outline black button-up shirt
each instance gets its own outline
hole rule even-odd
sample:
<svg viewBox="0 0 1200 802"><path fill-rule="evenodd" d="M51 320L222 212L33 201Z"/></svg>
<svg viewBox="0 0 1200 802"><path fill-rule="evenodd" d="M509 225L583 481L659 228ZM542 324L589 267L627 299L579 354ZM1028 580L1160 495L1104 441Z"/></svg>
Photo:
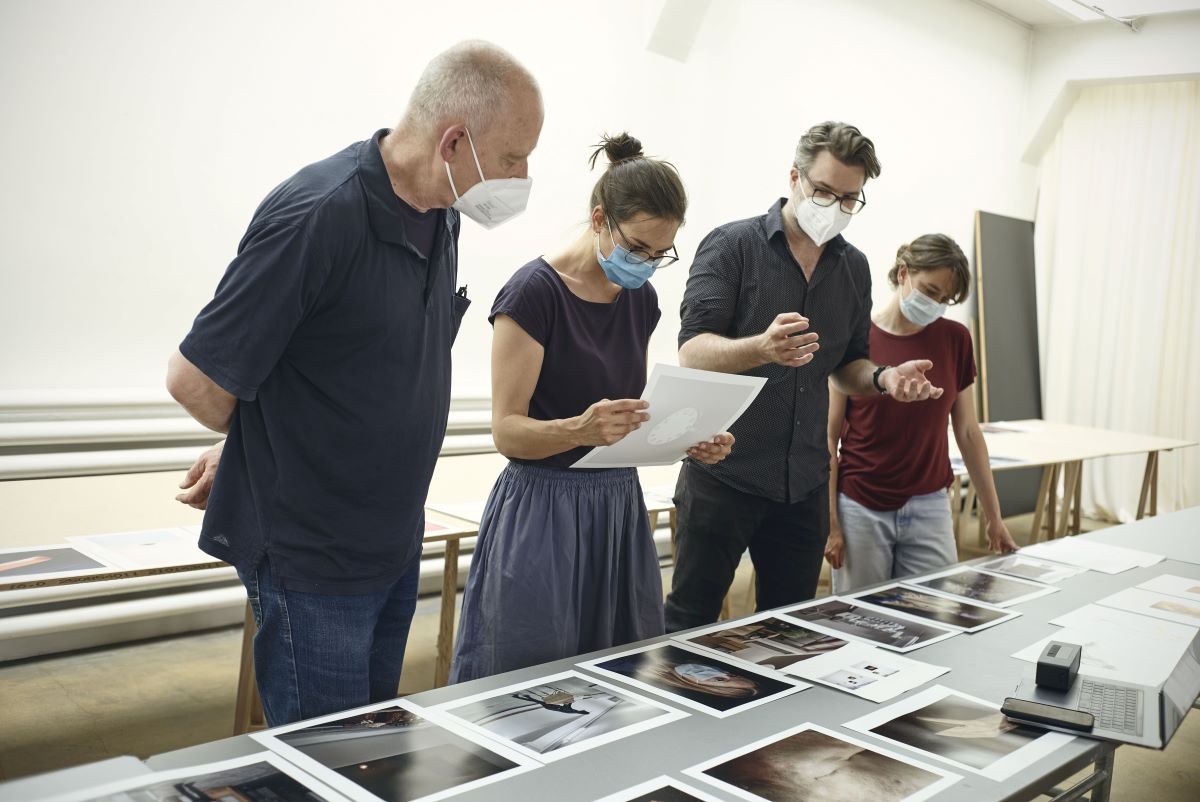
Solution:
<svg viewBox="0 0 1200 802"><path fill-rule="evenodd" d="M809 331L818 333L820 346L809 364L796 368L769 363L744 374L768 378L760 394L731 429L737 440L731 454L717 466L694 464L735 489L789 504L805 497L828 479L827 419L829 374L847 363L869 357L869 333L872 298L869 267L865 255L838 235L827 244L809 281L789 249L781 215L784 202L782 198L764 215L719 226L703 240L693 261L681 307L680 346L698 334L709 333L732 339L761 334L780 313L797 312L810 320Z"/></svg>
<svg viewBox="0 0 1200 802"><path fill-rule="evenodd" d="M211 302L203 309L180 348L184 356L238 400L204 520L200 545L206 552L243 568L267 556L284 587L300 591L343 594L375 592L394 582L421 552L424 500L445 433L450 397L452 343L469 300L456 294L458 212L442 210L428 259L409 241L403 204L394 194L378 147L383 132L305 168L272 191L259 207Z"/></svg>

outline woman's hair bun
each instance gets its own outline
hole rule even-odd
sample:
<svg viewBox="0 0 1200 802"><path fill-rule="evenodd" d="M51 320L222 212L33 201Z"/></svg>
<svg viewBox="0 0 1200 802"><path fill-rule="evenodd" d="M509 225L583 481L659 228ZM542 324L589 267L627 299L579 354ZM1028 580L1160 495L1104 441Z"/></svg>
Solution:
<svg viewBox="0 0 1200 802"><path fill-rule="evenodd" d="M603 152L612 165L630 159L644 157L641 142L627 133L626 131L614 136L604 135L601 140L596 146L589 162L593 168L600 153Z"/></svg>

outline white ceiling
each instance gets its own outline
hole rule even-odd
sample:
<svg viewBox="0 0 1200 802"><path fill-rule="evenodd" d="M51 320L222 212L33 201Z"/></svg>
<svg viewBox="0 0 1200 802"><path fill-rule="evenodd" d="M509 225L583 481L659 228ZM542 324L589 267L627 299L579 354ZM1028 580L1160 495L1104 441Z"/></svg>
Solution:
<svg viewBox="0 0 1200 802"><path fill-rule="evenodd" d="M1017 20L1034 27L1054 25L1075 24L1081 22L1077 15L1062 10L1049 0L977 0L985 5L990 6ZM1117 17L1136 17L1175 12L1200 10L1200 3L1195 0L1087 0L1092 4L1104 10L1107 14ZM1060 0L1061 5L1074 5L1068 0ZM1080 12L1087 13L1081 7Z"/></svg>

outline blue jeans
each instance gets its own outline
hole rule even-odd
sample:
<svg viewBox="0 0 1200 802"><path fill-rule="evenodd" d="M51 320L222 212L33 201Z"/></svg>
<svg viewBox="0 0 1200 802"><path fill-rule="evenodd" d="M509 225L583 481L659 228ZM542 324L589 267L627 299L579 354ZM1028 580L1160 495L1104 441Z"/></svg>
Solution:
<svg viewBox="0 0 1200 802"><path fill-rule="evenodd" d="M254 638L254 659L257 683L267 723L273 727L396 697L410 624L415 610L420 566L419 555L408 570L386 590L367 595L336 595L296 592L275 584L268 557L251 569L238 571L246 590L258 630Z"/></svg>
<svg viewBox="0 0 1200 802"><path fill-rule="evenodd" d="M892 511L878 511L867 508L843 494L838 495L839 521L845 542L843 567L832 571L832 589L835 594L842 594L891 579L919 574L954 564L958 558L947 492L941 490L910 498L900 509Z"/></svg>

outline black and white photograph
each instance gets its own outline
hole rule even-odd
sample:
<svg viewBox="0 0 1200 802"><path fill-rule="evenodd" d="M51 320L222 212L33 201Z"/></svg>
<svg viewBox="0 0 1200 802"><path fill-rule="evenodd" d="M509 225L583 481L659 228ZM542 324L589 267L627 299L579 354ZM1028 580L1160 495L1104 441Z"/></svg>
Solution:
<svg viewBox="0 0 1200 802"><path fill-rule="evenodd" d="M68 546L46 546L38 548L0 549L0 585L12 582L33 582L38 580L67 575L96 573L114 570L104 563Z"/></svg>
<svg viewBox="0 0 1200 802"><path fill-rule="evenodd" d="M707 792L663 775L596 800L596 802L723 802L725 801Z"/></svg>
<svg viewBox="0 0 1200 802"><path fill-rule="evenodd" d="M737 666L701 651L680 644L662 643L579 664L581 668L598 672L668 698L679 703L718 717L724 717L783 697L809 686L775 672L770 673L747 666Z"/></svg>
<svg viewBox="0 0 1200 802"><path fill-rule="evenodd" d="M325 717L251 735L263 745L321 779L350 798L370 802L431 802L530 770L538 765L528 758L462 730L454 731L446 724L429 720L421 709L403 700Z"/></svg>
<svg viewBox="0 0 1200 802"><path fill-rule="evenodd" d="M516 684L433 707L431 713L463 724L540 762L550 762L684 718L686 712L603 681L570 670L531 682Z"/></svg>
<svg viewBox="0 0 1200 802"><path fill-rule="evenodd" d="M804 626L797 622L772 614L764 614L749 619L737 625L719 625L710 629L676 638L682 642L729 656L765 668L783 669L795 663L839 649L846 644L844 640Z"/></svg>
<svg viewBox="0 0 1200 802"><path fill-rule="evenodd" d="M1004 574L1045 583L1055 584L1086 571L1085 568L1042 560L1019 554L1011 554L980 564L980 568L991 572Z"/></svg>
<svg viewBox="0 0 1200 802"><path fill-rule="evenodd" d="M964 599L1002 607L1007 607L1057 592L1058 588L1046 584L1009 577L968 567L960 567L922 579L906 583Z"/></svg>
<svg viewBox="0 0 1200 802"><path fill-rule="evenodd" d="M686 774L712 783L722 790L746 800L774 802L919 802L930 798L961 779L959 775L832 731L814 724L804 724L687 769Z"/></svg>
<svg viewBox="0 0 1200 802"><path fill-rule="evenodd" d="M871 734L999 781L1010 777L1071 740L1073 736L1043 730L1010 722L1001 712L998 705L944 687L939 685L843 725L850 729Z"/></svg>
<svg viewBox="0 0 1200 802"><path fill-rule="evenodd" d="M216 800L234 802L342 802L343 797L282 759L264 752L231 760L139 776L93 786L88 789L53 797L54 802L178 802L204 800Z"/></svg>
<svg viewBox="0 0 1200 802"><path fill-rule="evenodd" d="M878 608L883 608L900 614L930 621L942 626L949 627L966 632L975 632L1019 616L1018 612L972 602L898 584L852 596L855 601Z"/></svg>
<svg viewBox="0 0 1200 802"><path fill-rule="evenodd" d="M899 652L908 652L954 636L960 632L906 618L893 616L882 610L857 604L850 600L839 598L833 598L810 603L784 611L788 618L797 619L816 629L844 635Z"/></svg>

